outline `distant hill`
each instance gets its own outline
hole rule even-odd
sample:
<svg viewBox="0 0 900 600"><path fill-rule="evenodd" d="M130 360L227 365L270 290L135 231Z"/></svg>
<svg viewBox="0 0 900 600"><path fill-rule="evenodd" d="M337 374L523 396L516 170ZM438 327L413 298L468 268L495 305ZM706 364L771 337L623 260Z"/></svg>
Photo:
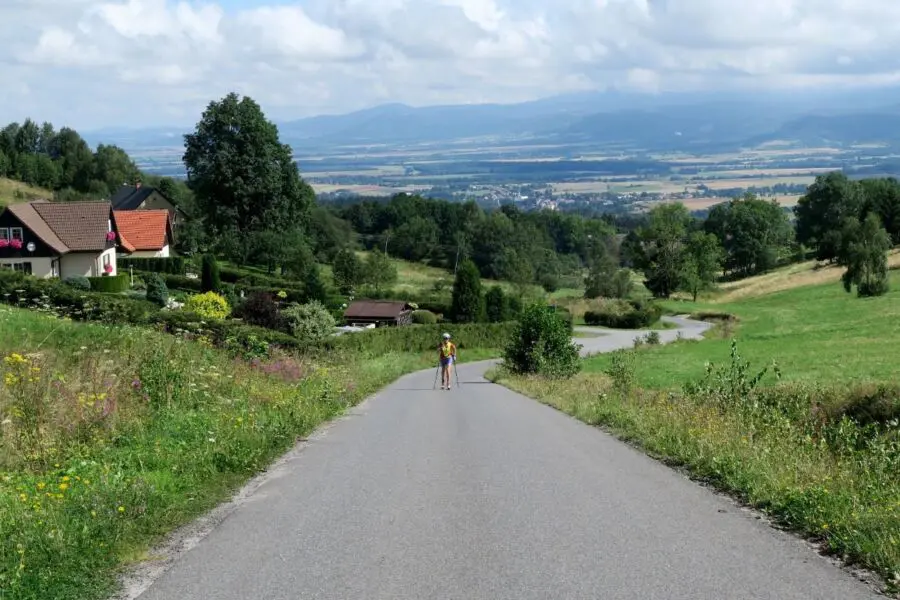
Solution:
<svg viewBox="0 0 900 600"><path fill-rule="evenodd" d="M900 144L900 109L896 88L824 94L815 90L778 93L671 93L658 95L616 92L570 94L515 104L477 104L417 107L394 103L339 115L325 115L278 123L282 139L302 153L333 147L359 145L406 146L420 144L447 145L455 141L481 139L484 143L514 141L520 144L607 145L633 149L710 152L757 146L766 142L785 141L801 145L879 143ZM91 142L113 143L126 148L182 147L182 132L177 128L155 128L140 130L108 129L84 135Z"/></svg>

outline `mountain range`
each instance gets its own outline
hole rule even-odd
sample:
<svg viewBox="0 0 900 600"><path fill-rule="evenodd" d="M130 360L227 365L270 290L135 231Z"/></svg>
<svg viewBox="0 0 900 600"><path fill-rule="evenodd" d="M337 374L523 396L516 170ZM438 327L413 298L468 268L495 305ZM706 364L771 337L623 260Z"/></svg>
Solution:
<svg viewBox="0 0 900 600"><path fill-rule="evenodd" d="M900 145L900 95L896 87L873 90L853 90L825 94L815 91L784 93L717 93L645 94L614 92L569 94L516 104L477 104L413 107L402 104L387 104L345 114L319 116L277 123L282 141L290 144L301 154L348 146L391 146L507 143L621 147L629 150L710 152L752 147L775 141L801 146L845 146L857 144ZM182 146L182 130L177 128L107 129L84 134L89 143L114 143L125 148Z"/></svg>

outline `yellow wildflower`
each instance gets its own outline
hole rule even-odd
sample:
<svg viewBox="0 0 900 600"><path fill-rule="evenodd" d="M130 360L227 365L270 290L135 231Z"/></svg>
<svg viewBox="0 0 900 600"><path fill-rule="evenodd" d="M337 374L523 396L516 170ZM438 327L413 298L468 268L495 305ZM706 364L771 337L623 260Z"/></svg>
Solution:
<svg viewBox="0 0 900 600"><path fill-rule="evenodd" d="M118 508L118 512L120 513L124 513L125 511L125 507L123 506L119 506Z"/></svg>
<svg viewBox="0 0 900 600"><path fill-rule="evenodd" d="M64 491L68 489L69 485L66 483L62 483L58 485L59 489L59 490Z"/></svg>

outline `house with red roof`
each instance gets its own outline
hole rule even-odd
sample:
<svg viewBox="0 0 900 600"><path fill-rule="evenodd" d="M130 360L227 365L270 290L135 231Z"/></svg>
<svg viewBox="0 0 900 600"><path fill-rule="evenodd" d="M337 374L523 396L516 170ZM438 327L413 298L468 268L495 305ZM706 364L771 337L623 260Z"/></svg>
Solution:
<svg viewBox="0 0 900 600"><path fill-rule="evenodd" d="M119 239L119 252L130 257L139 258L164 258L170 256L170 248L173 242L173 224L170 210L164 209L151 209L147 210L114 210L113 215Z"/></svg>

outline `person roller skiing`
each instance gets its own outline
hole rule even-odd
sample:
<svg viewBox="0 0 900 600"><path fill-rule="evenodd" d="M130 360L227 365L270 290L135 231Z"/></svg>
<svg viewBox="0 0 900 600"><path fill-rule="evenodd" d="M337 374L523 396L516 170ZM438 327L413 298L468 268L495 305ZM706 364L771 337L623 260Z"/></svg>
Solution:
<svg viewBox="0 0 900 600"><path fill-rule="evenodd" d="M449 333L444 333L442 337L442 341L439 347L439 358L442 375L442 390L451 390L450 377L450 370L456 359L456 346L451 341L451 337Z"/></svg>

